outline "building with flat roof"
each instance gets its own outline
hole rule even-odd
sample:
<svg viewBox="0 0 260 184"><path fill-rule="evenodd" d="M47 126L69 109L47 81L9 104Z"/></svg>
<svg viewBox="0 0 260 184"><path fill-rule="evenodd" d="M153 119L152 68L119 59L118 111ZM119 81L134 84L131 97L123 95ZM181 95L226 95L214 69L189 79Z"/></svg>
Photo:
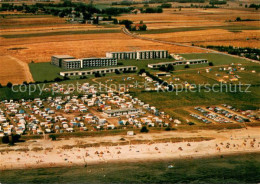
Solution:
<svg viewBox="0 0 260 184"><path fill-rule="evenodd" d="M113 58L82 58L80 59L66 59L62 61L61 67L65 69L81 69L93 67L113 66L117 66L117 59Z"/></svg>
<svg viewBox="0 0 260 184"><path fill-rule="evenodd" d="M115 58L120 60L131 59L141 60L146 59L161 59L168 58L168 51L164 50L152 50L148 51L138 51L120 52L108 52L106 53L106 57L111 58Z"/></svg>
<svg viewBox="0 0 260 184"><path fill-rule="evenodd" d="M105 112L103 113L109 117L119 116L131 114L138 114L142 112L140 109L134 108L127 108L123 109L116 109L103 111Z"/></svg>
<svg viewBox="0 0 260 184"><path fill-rule="evenodd" d="M191 60L177 61L168 62L164 62L151 64L148 64L148 67L151 68L155 69L159 68L163 66L167 67L169 65L188 65L199 64L208 63L208 60L206 59L195 59Z"/></svg>
<svg viewBox="0 0 260 184"><path fill-rule="evenodd" d="M108 73L112 73L116 71L117 69L120 72L133 72L137 71L138 68L135 66L125 66L123 67L119 67L107 68L95 69L83 71L70 71L60 72L60 75L63 76L68 76L66 77L73 76L81 76L92 75L96 73L103 74Z"/></svg>
<svg viewBox="0 0 260 184"><path fill-rule="evenodd" d="M75 59L75 57L67 55L55 55L51 57L51 64L61 67L62 63L63 60L68 59Z"/></svg>

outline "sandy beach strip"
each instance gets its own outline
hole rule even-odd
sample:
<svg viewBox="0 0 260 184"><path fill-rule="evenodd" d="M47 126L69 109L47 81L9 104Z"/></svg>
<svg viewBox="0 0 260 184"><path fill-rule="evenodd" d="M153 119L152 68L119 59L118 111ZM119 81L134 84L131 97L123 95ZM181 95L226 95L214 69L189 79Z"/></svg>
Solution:
<svg viewBox="0 0 260 184"><path fill-rule="evenodd" d="M80 165L85 166L93 164L119 162L133 162L154 160L167 159L177 159L203 157L207 157L220 155L256 152L260 152L260 129L259 127L244 129L220 131L204 130L196 132L171 132L141 134L136 135L136 138L154 140L159 137L196 137L213 137L213 140L197 142L179 142L175 143L171 142L159 143L154 142L145 144L124 145L112 146L89 147L83 148L78 147L79 144L92 141L101 142L105 140L112 141L119 140L120 136L112 136L96 138L72 138L68 140L53 141L49 140L41 140L24 143L17 145L21 149L26 147L31 151L9 151L5 152L2 144L0 148L0 170L21 169L52 167L67 167ZM64 149L64 145L72 145L72 148L68 149ZM42 150L32 150L37 144L37 148L42 147Z"/></svg>

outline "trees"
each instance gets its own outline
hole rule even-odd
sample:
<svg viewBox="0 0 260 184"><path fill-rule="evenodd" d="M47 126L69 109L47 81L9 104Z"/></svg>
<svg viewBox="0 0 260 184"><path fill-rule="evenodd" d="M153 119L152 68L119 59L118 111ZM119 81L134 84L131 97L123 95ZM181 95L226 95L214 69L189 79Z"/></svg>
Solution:
<svg viewBox="0 0 260 184"><path fill-rule="evenodd" d="M9 142L9 136L6 135L2 137L2 143L4 144L8 144Z"/></svg>
<svg viewBox="0 0 260 184"><path fill-rule="evenodd" d="M49 134L49 138L53 139L51 140L54 141L56 140L56 135L51 134L50 136Z"/></svg>
<svg viewBox="0 0 260 184"><path fill-rule="evenodd" d="M137 73L140 75L146 72L145 69L139 69L141 70Z"/></svg>
<svg viewBox="0 0 260 184"><path fill-rule="evenodd" d="M131 24L132 26L133 22L129 20L123 20L118 23L121 24L125 25L125 26L129 31L131 28Z"/></svg>
<svg viewBox="0 0 260 184"><path fill-rule="evenodd" d="M100 72L99 74L98 72L94 74L95 77L98 78L96 77L101 77Z"/></svg>
<svg viewBox="0 0 260 184"><path fill-rule="evenodd" d="M173 65L169 64L166 69L168 70L166 71L174 71L175 70Z"/></svg>
<svg viewBox="0 0 260 184"><path fill-rule="evenodd" d="M215 65L211 62L209 62L209 66L213 66Z"/></svg>
<svg viewBox="0 0 260 184"><path fill-rule="evenodd" d="M235 21L242 21L240 17L237 17Z"/></svg>
<svg viewBox="0 0 260 184"><path fill-rule="evenodd" d="M115 71L116 74L120 74L120 72L117 68Z"/></svg>
<svg viewBox="0 0 260 184"><path fill-rule="evenodd" d="M159 70L162 71L166 71L166 67L164 65L160 67Z"/></svg>
<svg viewBox="0 0 260 184"><path fill-rule="evenodd" d="M61 78L57 77L53 80L56 82L61 82L63 80Z"/></svg>
<svg viewBox="0 0 260 184"><path fill-rule="evenodd" d="M140 29L138 30L142 31L146 31L147 30L147 26L144 24L138 28Z"/></svg>
<svg viewBox="0 0 260 184"><path fill-rule="evenodd" d="M143 126L140 131L140 132L144 133L148 133L149 131L147 127L145 126Z"/></svg>
<svg viewBox="0 0 260 184"><path fill-rule="evenodd" d="M8 82L6 86L9 88L12 88L13 84L10 82Z"/></svg>
<svg viewBox="0 0 260 184"><path fill-rule="evenodd" d="M171 8L172 6L172 4L168 3L164 3L160 6L163 8Z"/></svg>
<svg viewBox="0 0 260 184"><path fill-rule="evenodd" d="M190 66L189 65L185 65L184 69L185 68L190 68Z"/></svg>

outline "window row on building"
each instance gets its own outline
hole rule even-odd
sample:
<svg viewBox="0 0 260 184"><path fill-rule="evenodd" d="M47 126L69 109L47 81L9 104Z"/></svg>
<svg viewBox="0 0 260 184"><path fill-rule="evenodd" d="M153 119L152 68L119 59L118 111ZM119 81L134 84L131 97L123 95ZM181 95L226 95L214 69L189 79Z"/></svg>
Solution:
<svg viewBox="0 0 260 184"><path fill-rule="evenodd" d="M161 59L168 58L168 51L164 50L154 50L152 51L144 51L126 52L108 52L106 53L106 57L111 58L115 58L120 60L131 59L135 59L139 60L146 59Z"/></svg>
<svg viewBox="0 0 260 184"><path fill-rule="evenodd" d="M73 76L81 76L92 75L96 73L103 74L108 73L112 73L116 71L117 69L120 72L126 72L133 71L133 72L137 71L138 68L135 66L125 66L123 67L117 67L109 68L95 69L83 71L72 71L60 72L60 75L63 76L68 76L66 77Z"/></svg>
<svg viewBox="0 0 260 184"><path fill-rule="evenodd" d="M58 56L52 56L52 60L51 63L64 69L80 69L92 67L113 66L116 66L117 64L117 59L113 58L89 58L75 59L74 57L66 55L60 55Z"/></svg>
<svg viewBox="0 0 260 184"><path fill-rule="evenodd" d="M199 64L208 63L208 60L206 59L195 59L193 60L177 61L168 62L164 62L152 64L148 64L148 67L151 68L159 68L163 66L167 67L169 65L188 65Z"/></svg>

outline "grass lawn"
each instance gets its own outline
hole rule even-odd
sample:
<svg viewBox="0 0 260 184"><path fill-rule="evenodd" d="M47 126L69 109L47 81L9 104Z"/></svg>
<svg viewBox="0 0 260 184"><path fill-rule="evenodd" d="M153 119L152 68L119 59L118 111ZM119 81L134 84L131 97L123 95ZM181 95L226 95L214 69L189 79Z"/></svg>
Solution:
<svg viewBox="0 0 260 184"><path fill-rule="evenodd" d="M176 92L143 92L133 93L134 96L147 103L158 108L162 111L164 111L169 114L176 115L175 112L176 109L184 109L188 107L194 106L198 106L205 105L203 106L216 105L225 103L241 109L252 109L259 108L260 100L259 86L254 87L250 87L250 93L238 92L226 92L224 89L223 92L213 92L215 91L208 92L202 89L201 91L192 92L188 90L186 91L180 92L176 94ZM181 114L177 113L181 116L186 114Z"/></svg>
<svg viewBox="0 0 260 184"><path fill-rule="evenodd" d="M251 69L257 68L258 71L259 67L247 61L246 60L220 54L212 53L199 53L197 54L181 54L184 58L189 59L207 59L210 61L208 62L213 62L214 66L221 65L227 65L233 63L240 63L248 65ZM62 71L67 71L69 70L64 70L56 66L52 65L49 63L31 63L30 65L29 63L30 70L32 74L35 81L53 80L57 77L61 77L58 73ZM159 72L159 70L154 70L147 67L148 64L153 63L167 62L174 61L174 59L155 59L153 60L120 60L118 61L119 65L121 62L121 65L116 66L100 67L96 67L78 70L78 71L95 69L100 68L122 67L123 66L137 66L138 70L143 69L144 69L151 72ZM183 65L174 66L175 70L174 74L185 73L196 74L192 70L196 68L200 69L198 68L208 67L208 64L199 64L195 65L190 65L190 68L185 69ZM79 78L77 77L73 77L73 79L75 78ZM106 76L108 75L110 74L106 74Z"/></svg>
<svg viewBox="0 0 260 184"><path fill-rule="evenodd" d="M31 73L33 77L34 81L38 81L51 80L55 79L57 77L62 77L59 74L59 72L63 71L62 69L53 65L52 66L49 62L46 62L42 63L30 63L29 66Z"/></svg>
<svg viewBox="0 0 260 184"><path fill-rule="evenodd" d="M196 53L194 54L179 54L182 56L186 59L188 60L191 59L206 59L210 62L213 62L214 66L219 65L226 65L234 63L239 63L243 64L244 63L249 63L250 65L250 62L244 59L236 58L237 57L228 56L223 54L213 53Z"/></svg>

